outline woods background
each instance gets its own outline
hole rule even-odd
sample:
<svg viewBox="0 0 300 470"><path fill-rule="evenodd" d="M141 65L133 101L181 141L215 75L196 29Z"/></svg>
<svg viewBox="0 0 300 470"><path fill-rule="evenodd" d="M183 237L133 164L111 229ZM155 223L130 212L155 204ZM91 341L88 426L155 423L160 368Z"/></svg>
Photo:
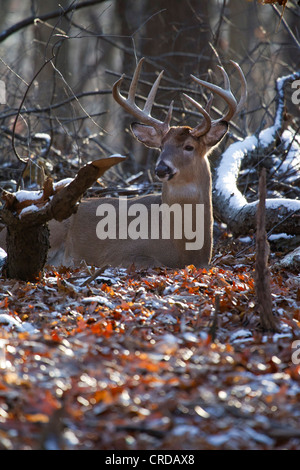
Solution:
<svg viewBox="0 0 300 470"><path fill-rule="evenodd" d="M228 60L238 61L248 81L249 98L244 112L230 125L230 132L210 159L216 181L220 167L226 168L218 180L227 182L227 197L215 191L215 207L225 220L225 205L230 219L236 221L235 213L231 211L232 192L245 196L244 217L235 232L216 218L215 228L219 228L215 252L210 269L197 269L193 265L181 269L107 269L103 272L83 265L73 270L48 266L42 278L31 283L0 277L0 449L119 449L160 451L165 449L300 449L300 252L296 264L280 264L285 253L300 245L299 106L292 98L292 80L300 79L299 0L266 1L265 4L255 0L0 0L0 188L15 192L18 188L35 189L41 186L45 174L57 180L75 176L86 162L120 152L128 158L104 174L106 178L88 191L102 194L119 192L119 195L160 189L152 174L158 152L145 148L128 134L132 119L111 98L112 84L125 72L122 92L125 94L137 60L146 56L139 89L139 105L161 68L165 70L152 115L161 119L174 98L173 124L197 125L199 118L181 99L183 91L194 97L203 105L207 98L191 79L190 74L222 85L217 65L223 63L231 79L234 96L240 97L239 82ZM266 223L271 250L267 276L266 230L261 229L264 258L255 243L247 209L258 200L258 177L266 174L266 188L261 184L260 203L266 206ZM268 293L278 332L264 326L260 308ZM272 204L273 214L282 218L278 223L269 217L268 198L293 200L286 218L279 205ZM223 100L215 99L211 117L219 117L224 109ZM271 243L269 235L274 228L288 234L279 242L277 237ZM264 260L262 280L254 260ZM244 239L236 236L240 229L246 230ZM275 86L278 77L289 77ZM228 163L235 163L236 174Z"/></svg>
<svg viewBox="0 0 300 470"><path fill-rule="evenodd" d="M149 0L122 0L78 2L51 0L45 2L37 0L2 0L0 8L0 78L6 85L6 103L0 106L0 141L1 163L1 185L15 190L22 174L27 185L38 185L38 166L43 166L47 173L55 177L73 176L86 161L119 152L129 157L121 172L115 169L111 171L123 184L130 174L153 167L156 157L155 151L146 149L129 137L127 130L131 120L111 98L111 85L123 72L130 79L138 58L144 55L147 59L142 77L146 90L159 70L165 70L154 113L160 118L171 101L175 100L174 124L182 123L192 125L199 121L199 117L187 109L181 99L181 92L193 89L198 99L203 102L202 92L191 84L190 74L219 83L221 79L215 65L222 62L231 74L228 62L231 58L240 64L247 78L249 92L248 107L232 129L231 138L235 140L257 132L273 122L275 106L274 80L281 75L286 75L299 68L299 43L296 38L299 21L299 8L295 1L288 2L281 20L279 6L262 4L256 1L226 0L162 0L154 2ZM290 99L292 90L288 89L287 110L295 117L300 112ZM16 158L15 153L24 158L30 157L31 169L24 176L24 167ZM43 132L51 135L51 145L47 145L35 134ZM232 78L233 88L239 85L234 73ZM223 103L216 100L215 109L222 109ZM142 179L149 179L148 171L143 171ZM71 4L72 8L68 13L62 14ZM88 6L76 10L80 3ZM145 95L141 86L140 94ZM24 24L17 24L25 19Z"/></svg>

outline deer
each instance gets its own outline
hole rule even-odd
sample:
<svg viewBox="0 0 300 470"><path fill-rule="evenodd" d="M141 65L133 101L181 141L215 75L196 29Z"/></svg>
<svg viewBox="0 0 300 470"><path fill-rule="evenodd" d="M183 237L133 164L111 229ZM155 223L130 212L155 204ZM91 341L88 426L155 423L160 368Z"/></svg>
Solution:
<svg viewBox="0 0 300 470"><path fill-rule="evenodd" d="M162 183L162 193L129 198L124 201L116 197L83 199L79 205L77 212L63 222L49 221L50 237L50 249L48 255L48 264L56 266L76 266L82 261L100 268L107 265L118 267L128 267L132 265L138 268L161 267L182 268L190 264L200 268L209 266L212 254L213 234L212 178L208 157L213 149L219 144L227 133L230 120L242 110L247 98L247 86L245 77L239 65L232 60L231 63L239 75L241 86L241 95L238 103L231 90L229 77L223 67L218 66L223 76L224 88L191 75L192 80L209 90L212 94L205 108L193 98L183 92L184 97L202 116L200 123L194 127L184 126L171 126L173 101L170 105L163 121L151 116L152 109L163 73L161 71L151 88L142 110L136 103L136 93L142 66L144 59L140 59L132 77L127 97L122 96L121 88L124 78L123 74L112 86L112 95L115 101L137 121L131 124L131 131L134 137L145 146L160 150L154 173ZM111 208L116 217L112 224L111 236L99 237L100 225L99 216L108 213ZM214 120L210 115L213 94L220 96L227 104L227 111L224 116ZM137 207L144 216L139 222L145 229L144 236L127 236L131 223L138 225L134 218L137 213ZM162 225L166 219L169 224L169 231L165 237ZM176 211L182 214L181 220L175 220ZM189 222L189 234L184 228ZM150 231L150 222L155 225ZM202 234L197 241L197 233Z"/></svg>

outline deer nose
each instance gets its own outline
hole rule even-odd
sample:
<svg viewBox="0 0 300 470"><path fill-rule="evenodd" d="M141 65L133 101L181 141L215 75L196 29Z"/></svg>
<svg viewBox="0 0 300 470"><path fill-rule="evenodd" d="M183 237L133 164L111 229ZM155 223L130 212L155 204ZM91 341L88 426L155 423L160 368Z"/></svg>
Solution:
<svg viewBox="0 0 300 470"><path fill-rule="evenodd" d="M155 169L155 173L159 179L169 179L173 176L173 172L171 168L166 164L162 162L159 162Z"/></svg>

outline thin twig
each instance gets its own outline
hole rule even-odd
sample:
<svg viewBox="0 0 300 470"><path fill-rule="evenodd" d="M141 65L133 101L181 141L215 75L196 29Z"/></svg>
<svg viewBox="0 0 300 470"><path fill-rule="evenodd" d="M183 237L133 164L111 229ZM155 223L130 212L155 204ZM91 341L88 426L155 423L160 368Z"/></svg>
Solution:
<svg viewBox="0 0 300 470"><path fill-rule="evenodd" d="M88 285L89 283L93 281L106 270L109 266L110 265L106 265L98 269L87 279L81 284L81 287Z"/></svg>
<svg viewBox="0 0 300 470"><path fill-rule="evenodd" d="M100 3L102 3L107 0L88 0L78 4L72 2L70 6L65 9L60 8L60 9L45 14L38 17L38 18L34 15L23 20L13 25L9 28L0 33L0 43L16 32L22 29L35 23L37 19L44 21L55 18L64 16L72 11L91 6Z"/></svg>
<svg viewBox="0 0 300 470"><path fill-rule="evenodd" d="M15 144L15 131L17 123L21 110L26 99L26 98L31 86L35 81L37 77L48 63L54 58L52 56L50 59L46 60L36 73L29 83L27 88L24 94L18 109L16 117L14 121L13 127L12 130L12 147L14 152L16 156L19 161L25 164L27 163L27 160L21 158L17 151Z"/></svg>
<svg viewBox="0 0 300 470"><path fill-rule="evenodd" d="M296 37L287 23L283 15L278 9L276 5L272 4L271 5L273 9L280 18L280 20L283 24L288 33L295 43L300 50L300 44Z"/></svg>
<svg viewBox="0 0 300 470"><path fill-rule="evenodd" d="M217 294L215 296L215 304L212 322L210 327L209 329L209 333L211 337L211 341L214 342L216 338L217 331L218 325L218 317L220 310L220 296L221 295Z"/></svg>
<svg viewBox="0 0 300 470"><path fill-rule="evenodd" d="M23 109L19 111L19 115L27 114L37 114L48 113L53 110L64 106L71 103L73 100L78 101L79 99L91 96L105 95L112 94L111 90L105 90L91 91L79 93L75 95L70 96L64 100L56 103L51 104L45 107L35 107L31 108ZM6 119L17 114L15 110L7 113L0 114L0 119ZM93 114L96 116L97 114Z"/></svg>

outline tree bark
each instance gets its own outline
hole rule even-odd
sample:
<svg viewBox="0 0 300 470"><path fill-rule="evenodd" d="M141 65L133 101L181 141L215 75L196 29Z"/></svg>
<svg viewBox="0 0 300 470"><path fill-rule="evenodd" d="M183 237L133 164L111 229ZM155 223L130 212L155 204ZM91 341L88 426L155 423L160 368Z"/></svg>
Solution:
<svg viewBox="0 0 300 470"><path fill-rule="evenodd" d="M7 253L9 261L4 269L4 273L8 278L17 279L30 282L34 282L40 277L47 258L48 250L50 246L49 241L49 230L47 224L36 225L32 226L16 222L8 226L7 235Z"/></svg>

